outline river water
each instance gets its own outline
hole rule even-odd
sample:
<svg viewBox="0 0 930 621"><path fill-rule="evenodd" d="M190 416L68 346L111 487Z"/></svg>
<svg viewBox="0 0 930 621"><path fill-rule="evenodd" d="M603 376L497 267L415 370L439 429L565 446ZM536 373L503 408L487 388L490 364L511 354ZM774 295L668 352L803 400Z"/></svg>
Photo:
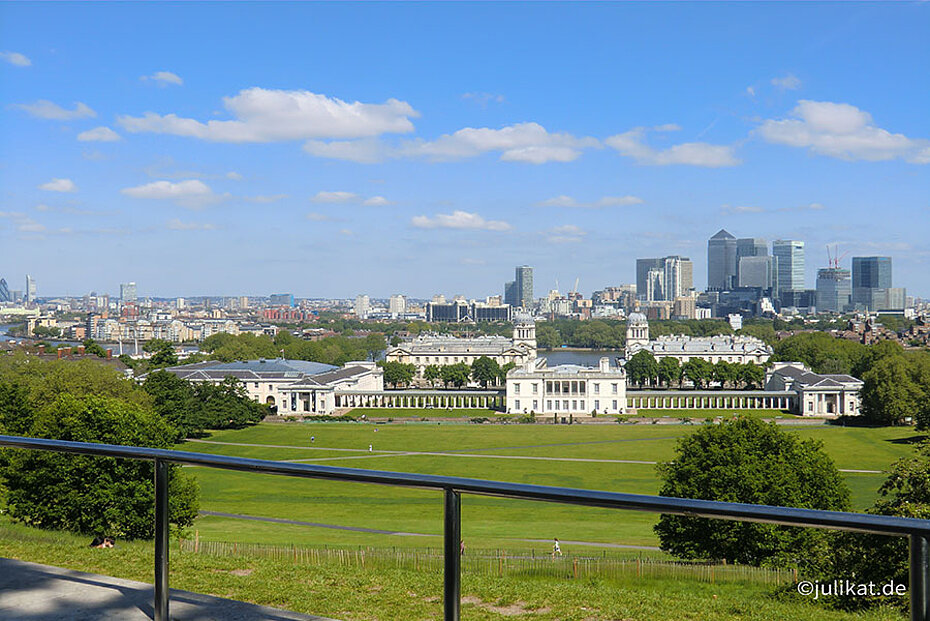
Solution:
<svg viewBox="0 0 930 621"><path fill-rule="evenodd" d="M546 358L550 367L562 364L572 364L584 366L597 366L601 357L608 357L611 361L611 366L615 365L615 358L623 356L623 351L617 351L587 350L584 351L566 350L560 350L546 351L540 350L537 356Z"/></svg>

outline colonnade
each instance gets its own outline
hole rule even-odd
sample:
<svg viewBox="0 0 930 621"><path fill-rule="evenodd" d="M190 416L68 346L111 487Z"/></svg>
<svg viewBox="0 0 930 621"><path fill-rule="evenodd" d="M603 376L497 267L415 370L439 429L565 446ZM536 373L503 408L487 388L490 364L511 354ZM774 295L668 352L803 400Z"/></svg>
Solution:
<svg viewBox="0 0 930 621"><path fill-rule="evenodd" d="M410 392L370 391L368 392L355 392L335 393L336 408L360 407L365 408L418 408L457 409L500 409L505 407L505 398L503 393L494 391L424 391Z"/></svg>
<svg viewBox="0 0 930 621"><path fill-rule="evenodd" d="M797 396L793 393L775 392L721 393L707 392L681 391L671 392L627 393L627 404L629 408L642 409L768 409L795 410Z"/></svg>

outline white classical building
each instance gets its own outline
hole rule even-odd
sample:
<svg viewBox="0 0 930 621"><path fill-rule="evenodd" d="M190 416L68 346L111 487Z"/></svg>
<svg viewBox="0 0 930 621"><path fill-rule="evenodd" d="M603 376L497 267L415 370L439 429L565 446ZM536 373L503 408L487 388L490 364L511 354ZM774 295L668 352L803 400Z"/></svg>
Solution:
<svg viewBox="0 0 930 621"><path fill-rule="evenodd" d="M653 340L649 340L649 326L645 315L638 313L631 313L628 319L625 355L628 359L641 350L649 351L657 359L665 357L673 357L683 364L694 358L702 358L714 364L720 361L743 364L747 363L764 364L773 354L772 348L762 341L754 337L742 335L725 335L706 337L694 337L682 335L662 335Z"/></svg>
<svg viewBox="0 0 930 621"><path fill-rule="evenodd" d="M537 349L535 333L535 322L529 317L521 316L516 319L512 338L500 336L484 336L464 338L431 334L422 335L413 340L388 349L385 355L386 362L398 362L415 365L418 377L422 377L426 367L430 365L442 366L460 363L471 364L483 355L495 361L501 366L511 362L519 366L536 359Z"/></svg>
<svg viewBox="0 0 930 621"><path fill-rule="evenodd" d="M544 357L513 369L507 374L506 389L506 410L511 413L530 413L546 415L590 415L594 413L611 415L624 414L626 410L626 373L622 366L611 366L609 358L605 357L600 359L598 367L590 367L568 364L549 368Z"/></svg>
<svg viewBox="0 0 930 621"><path fill-rule="evenodd" d="M837 416L848 415L853 416L861 414L859 392L864 383L853 376L842 374L817 374L810 371L802 362L776 362L766 372L765 391L783 391L796 393L796 413L805 416Z"/></svg>
<svg viewBox="0 0 930 621"><path fill-rule="evenodd" d="M375 363L359 361L347 363L342 367L307 361L279 359L261 359L227 363L208 361L164 369L183 379L193 382L209 382L217 384L230 377L240 380L252 400L277 407L277 414L309 415L332 414L336 408L336 395L367 391L383 391L383 372Z"/></svg>

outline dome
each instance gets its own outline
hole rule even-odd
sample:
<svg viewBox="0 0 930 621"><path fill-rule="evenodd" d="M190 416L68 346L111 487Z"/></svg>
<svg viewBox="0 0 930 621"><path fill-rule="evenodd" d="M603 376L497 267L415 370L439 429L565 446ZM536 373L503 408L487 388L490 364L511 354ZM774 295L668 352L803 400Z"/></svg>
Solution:
<svg viewBox="0 0 930 621"><path fill-rule="evenodd" d="M648 323L647 317L643 314L638 312L633 312L628 317L628 323Z"/></svg>

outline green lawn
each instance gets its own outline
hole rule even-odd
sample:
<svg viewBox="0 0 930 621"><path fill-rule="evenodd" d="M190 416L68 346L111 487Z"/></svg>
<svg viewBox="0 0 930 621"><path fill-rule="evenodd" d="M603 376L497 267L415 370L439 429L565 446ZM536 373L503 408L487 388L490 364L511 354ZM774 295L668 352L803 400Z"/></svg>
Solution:
<svg viewBox="0 0 930 621"><path fill-rule="evenodd" d="M652 463L673 458L676 439L697 429L700 425L390 425L319 423L264 424L244 430L214 433L207 441L257 445L184 443L184 450L349 467L436 474L655 495L660 487ZM428 535L432 537L366 533L300 525L289 525L210 516L199 519L195 527L203 539L214 540L314 545L437 546L442 529L442 498L438 492L242 473L191 467L202 485L202 510ZM657 545L652 530L657 515L573 507L466 495L463 500L463 531L466 541L477 547L546 550L551 539L645 546ZM821 426L788 428L795 434L820 440L842 469L884 470L897 458L909 455L916 434L909 428L862 429ZM884 474L846 473L857 511L871 505Z"/></svg>

